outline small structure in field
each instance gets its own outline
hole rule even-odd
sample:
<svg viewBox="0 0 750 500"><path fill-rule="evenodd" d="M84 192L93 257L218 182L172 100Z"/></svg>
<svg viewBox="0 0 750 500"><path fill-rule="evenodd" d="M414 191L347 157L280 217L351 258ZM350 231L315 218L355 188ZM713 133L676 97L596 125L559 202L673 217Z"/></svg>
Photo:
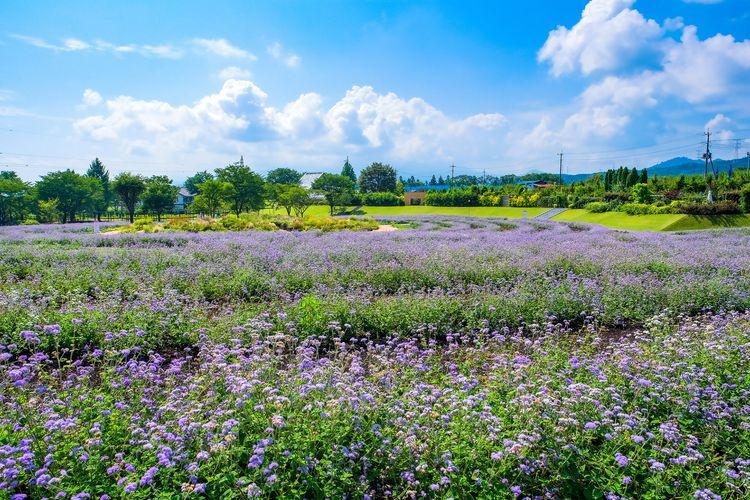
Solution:
<svg viewBox="0 0 750 500"><path fill-rule="evenodd" d="M186 212L189 205L193 202L196 195L195 193L191 193L190 191L183 187L178 191L175 203L173 209L173 213L182 213Z"/></svg>

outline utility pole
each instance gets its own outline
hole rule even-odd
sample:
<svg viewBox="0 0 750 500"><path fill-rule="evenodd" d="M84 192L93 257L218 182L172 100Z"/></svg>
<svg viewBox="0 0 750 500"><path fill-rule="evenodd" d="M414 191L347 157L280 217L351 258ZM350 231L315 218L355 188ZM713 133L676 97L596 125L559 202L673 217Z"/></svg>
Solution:
<svg viewBox="0 0 750 500"><path fill-rule="evenodd" d="M483 185L486 185L486 169L483 169Z"/></svg>
<svg viewBox="0 0 750 500"><path fill-rule="evenodd" d="M559 152L561 153L558 153L559 159L559 185L561 189L563 184L562 180L562 176L563 158L563 152Z"/></svg>
<svg viewBox="0 0 750 500"><path fill-rule="evenodd" d="M713 175L714 171L714 166L712 160L712 155L710 151L710 137L711 133L708 129L704 134L706 137L706 151L703 155L703 159L705 160L704 175L704 181L707 177L708 171L708 165L710 161Z"/></svg>
<svg viewBox="0 0 750 500"><path fill-rule="evenodd" d="M451 185L453 185L454 181L454 174L455 166L453 163L451 166Z"/></svg>
<svg viewBox="0 0 750 500"><path fill-rule="evenodd" d="M747 155L748 165L747 167L749 171L750 169L750 152L747 152Z"/></svg>

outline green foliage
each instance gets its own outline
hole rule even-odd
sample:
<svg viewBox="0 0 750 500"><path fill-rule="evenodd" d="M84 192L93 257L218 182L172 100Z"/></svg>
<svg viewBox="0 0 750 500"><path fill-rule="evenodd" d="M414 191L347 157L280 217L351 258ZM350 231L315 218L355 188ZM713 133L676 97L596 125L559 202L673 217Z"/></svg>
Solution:
<svg viewBox="0 0 750 500"><path fill-rule="evenodd" d="M269 184L288 185L298 185L302 176L300 172L290 168L277 168L268 172L266 176L266 180Z"/></svg>
<svg viewBox="0 0 750 500"><path fill-rule="evenodd" d="M633 185L631 189L631 199L636 203L650 203L653 197L653 194L648 184L644 183L638 183Z"/></svg>
<svg viewBox="0 0 750 500"><path fill-rule="evenodd" d="M288 216L291 216L293 211L297 217L302 217L309 207L313 202L309 192L303 188L297 185L277 185L274 190L273 201L279 206L284 208Z"/></svg>
<svg viewBox="0 0 750 500"><path fill-rule="evenodd" d="M61 214L63 223L74 222L76 215L83 211L93 212L98 201L102 195L102 189L100 181L95 178L82 176L70 170L51 172L41 177L36 187L40 201L57 200L57 207Z"/></svg>
<svg viewBox="0 0 750 500"><path fill-rule="evenodd" d="M659 205L640 203L630 203L624 204L619 207L619 210L628 214L629 215L646 215L669 214L680 213L680 207L678 202L673 202L672 204L659 206Z"/></svg>
<svg viewBox="0 0 750 500"><path fill-rule="evenodd" d="M342 207L349 203L353 194L355 185L349 177L335 174L325 173L313 182L312 189L317 190L323 193L330 208L331 215L333 215L336 207Z"/></svg>
<svg viewBox="0 0 750 500"><path fill-rule="evenodd" d="M107 211L112 200L112 192L110 182L109 172L98 157L90 163L87 171L86 176L99 180L101 187L101 196L96 198L94 205L94 209L97 215L97 219L101 221L101 214Z"/></svg>
<svg viewBox="0 0 750 500"><path fill-rule="evenodd" d="M425 204L435 206L479 206L479 190L475 187L469 188L452 188L446 191L436 191L432 190L427 192L425 199Z"/></svg>
<svg viewBox="0 0 750 500"><path fill-rule="evenodd" d="M605 202L591 202L586 204L584 208L588 211L594 213L602 213L608 211L609 205Z"/></svg>
<svg viewBox="0 0 750 500"><path fill-rule="evenodd" d="M750 213L750 183L743 185L740 196L740 207L744 213Z"/></svg>
<svg viewBox="0 0 750 500"><path fill-rule="evenodd" d="M395 169L387 164L383 164L378 162L374 162L360 172L359 179L359 188L362 193L385 192L395 192L397 187L397 175Z"/></svg>
<svg viewBox="0 0 750 500"><path fill-rule="evenodd" d="M129 213L130 221L133 224L135 209L142 195L146 188L146 184L144 178L139 175L126 172L122 172L116 176L112 186L113 190L119 198Z"/></svg>
<svg viewBox="0 0 750 500"><path fill-rule="evenodd" d="M45 223L50 223L58 221L61 214L58 208L58 199L51 199L49 200L40 200L37 202L38 204L37 212L39 221Z"/></svg>
<svg viewBox="0 0 750 500"><path fill-rule="evenodd" d="M364 193L360 198L360 204L368 206L404 206L404 197L391 192L375 192L373 193Z"/></svg>
<svg viewBox="0 0 750 500"><path fill-rule="evenodd" d="M195 213L204 213L210 216L214 216L223 212L223 208L228 201L233 189L231 183L219 180L210 179L198 185L200 194L195 197L193 202L190 206L190 210Z"/></svg>
<svg viewBox="0 0 750 500"><path fill-rule="evenodd" d="M345 176L349 178L356 184L357 180L357 177L353 167L350 163L348 157L347 158L342 168L341 175Z"/></svg>
<svg viewBox="0 0 750 500"><path fill-rule="evenodd" d="M20 179L14 172L2 172L0 176L0 225L16 224L23 220L29 211L31 187Z"/></svg>
<svg viewBox="0 0 750 500"><path fill-rule="evenodd" d="M264 182L262 177L251 170L248 166L241 162L239 162L223 168L216 169L216 177L218 181L228 183L231 187L227 193L226 198L232 210L238 215L243 212L253 210L259 210L263 208L265 204L264 199Z"/></svg>
<svg viewBox="0 0 750 500"><path fill-rule="evenodd" d="M737 214L741 213L742 211L740 207L736 202L726 201L721 201L713 203L688 203L681 206L681 213L692 215L714 215Z"/></svg>
<svg viewBox="0 0 750 500"><path fill-rule="evenodd" d="M183 185L190 193L200 194L201 190L200 185L210 180L214 180L214 176L211 172L205 171L198 172L192 176L187 178Z"/></svg>
<svg viewBox="0 0 750 500"><path fill-rule="evenodd" d="M153 176L146 181L146 188L143 197L143 210L157 213L157 220L161 221L161 215L169 212L173 209L179 189L172 185L172 180L165 176Z"/></svg>

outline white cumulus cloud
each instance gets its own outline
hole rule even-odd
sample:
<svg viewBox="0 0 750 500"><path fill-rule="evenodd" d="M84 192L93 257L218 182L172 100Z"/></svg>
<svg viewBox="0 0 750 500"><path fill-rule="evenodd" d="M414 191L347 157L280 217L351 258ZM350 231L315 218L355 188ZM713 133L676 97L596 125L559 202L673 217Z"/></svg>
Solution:
<svg viewBox="0 0 750 500"><path fill-rule="evenodd" d="M98 141L107 141L129 154L147 154L153 156L172 154L178 157L199 150L215 153L234 151L275 162L282 156L287 163L305 166L344 154L358 153L387 161L419 162L450 161L455 158L482 157L484 149L493 144L507 120L500 114L479 114L461 118L451 118L419 97L404 99L393 93L381 94L368 86L353 86L339 101L327 106L319 94L310 91L280 107L269 105L267 94L249 80L226 80L219 92L202 98L193 104L173 104L156 100L142 100L129 96L122 96L106 101L106 112L85 117L73 123L76 130L83 137Z"/></svg>
<svg viewBox="0 0 750 500"><path fill-rule="evenodd" d="M583 10L580 21L570 29L560 26L551 32L538 54L539 62L550 62L552 74L556 76L579 71L586 76L598 70L612 70L625 66L636 57L651 50L653 42L661 36L663 30L656 21L646 19L636 10L630 8L636 0L591 0Z"/></svg>
<svg viewBox="0 0 750 500"><path fill-rule="evenodd" d="M101 103L103 99L101 95L97 92L91 89L85 89L83 93L82 100L82 105L87 107L91 106L95 106Z"/></svg>

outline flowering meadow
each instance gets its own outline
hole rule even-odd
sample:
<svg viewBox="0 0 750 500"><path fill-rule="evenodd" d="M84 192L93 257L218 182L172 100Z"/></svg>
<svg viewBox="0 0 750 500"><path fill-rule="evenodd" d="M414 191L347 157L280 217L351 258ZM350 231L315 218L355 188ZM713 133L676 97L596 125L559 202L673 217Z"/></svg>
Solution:
<svg viewBox="0 0 750 500"><path fill-rule="evenodd" d="M405 230L389 232L271 232L95 234L85 225L0 228L0 498L384 498L676 498L737 498L747 496L750 480L750 230L672 234L618 232L579 224L456 218L389 220Z"/></svg>

